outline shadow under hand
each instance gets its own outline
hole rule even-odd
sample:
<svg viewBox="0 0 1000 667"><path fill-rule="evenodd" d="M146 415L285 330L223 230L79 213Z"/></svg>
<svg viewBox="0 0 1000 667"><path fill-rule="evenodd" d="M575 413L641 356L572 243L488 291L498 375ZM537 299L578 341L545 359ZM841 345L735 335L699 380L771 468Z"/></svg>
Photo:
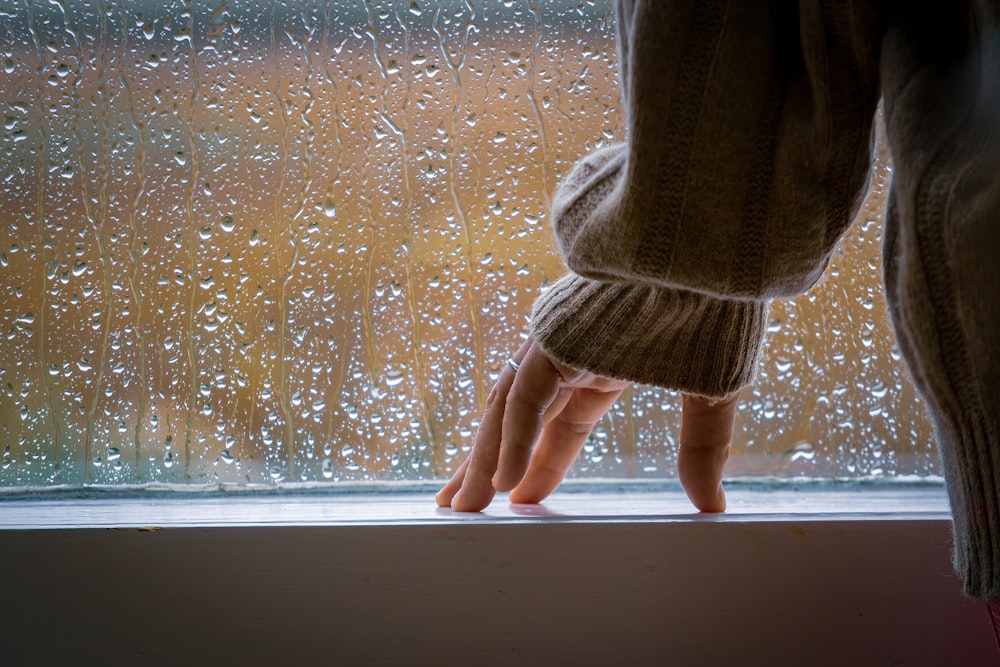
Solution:
<svg viewBox="0 0 1000 667"><path fill-rule="evenodd" d="M535 517L557 517L566 516L565 514L551 510L543 504L522 504L510 503L510 509L512 513L520 516Z"/></svg>

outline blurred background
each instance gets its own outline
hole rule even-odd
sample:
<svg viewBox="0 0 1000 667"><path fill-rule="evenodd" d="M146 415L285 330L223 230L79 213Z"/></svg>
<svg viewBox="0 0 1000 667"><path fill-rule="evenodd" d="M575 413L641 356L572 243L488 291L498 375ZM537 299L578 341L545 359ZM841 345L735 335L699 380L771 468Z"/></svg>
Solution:
<svg viewBox="0 0 1000 667"><path fill-rule="evenodd" d="M617 89L613 2L548 0L352 2L0 1L1 101L4 123L0 138L0 487L160 484L245 485L445 478L470 449L484 398L504 361L521 343L533 298L564 271L548 226L549 193L578 157L624 136ZM881 217L890 171L883 151L877 152L870 193L822 284L796 300L775 303L759 384L742 395L730 475L760 478L935 478L940 473L931 428L895 348L881 289ZM673 392L635 386L596 429L572 474L580 478L672 478L680 400Z"/></svg>

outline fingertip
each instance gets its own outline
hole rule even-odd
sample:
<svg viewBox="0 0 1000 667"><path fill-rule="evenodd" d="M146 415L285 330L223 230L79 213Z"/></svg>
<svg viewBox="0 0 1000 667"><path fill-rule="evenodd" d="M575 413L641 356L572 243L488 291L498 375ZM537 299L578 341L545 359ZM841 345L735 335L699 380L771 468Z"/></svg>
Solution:
<svg viewBox="0 0 1000 667"><path fill-rule="evenodd" d="M564 472L560 470L539 466L530 470L521 481L511 492L509 498L512 503L521 504L537 504L545 500L559 485L563 481Z"/></svg>
<svg viewBox="0 0 1000 667"><path fill-rule="evenodd" d="M724 489L721 482L714 494L713 493L702 495L694 494L691 498L692 502L699 511L705 513L720 513L725 512L727 505Z"/></svg>
<svg viewBox="0 0 1000 667"><path fill-rule="evenodd" d="M469 509L464 501L464 495L460 492L451 499L450 506L454 511L458 512L475 511L474 509Z"/></svg>
<svg viewBox="0 0 1000 667"><path fill-rule="evenodd" d="M499 492L504 492L511 491L517 485L517 481L513 481L508 479L504 479L504 474L503 476L499 470L492 478L491 482L494 489Z"/></svg>
<svg viewBox="0 0 1000 667"><path fill-rule="evenodd" d="M436 504L440 507L451 507L451 498L448 497L444 490L437 492L435 498Z"/></svg>
<svg viewBox="0 0 1000 667"><path fill-rule="evenodd" d="M470 500L465 493L459 492L451 501L450 507L457 512L480 512L487 506L492 498L488 499L484 502L473 499Z"/></svg>
<svg viewBox="0 0 1000 667"><path fill-rule="evenodd" d="M516 486L511 492L509 496L509 501L513 504L539 504L545 497L541 497L537 494L531 494L524 491L520 491Z"/></svg>
<svg viewBox="0 0 1000 667"><path fill-rule="evenodd" d="M727 505L726 497L723 485L720 483L717 490L715 501L713 505L713 509L709 510L711 512L721 513L726 511Z"/></svg>
<svg viewBox="0 0 1000 667"><path fill-rule="evenodd" d="M505 492L510 491L518 485L525 475L528 465L530 450L523 451L507 445L501 451L498 466L491 479L491 485L496 491Z"/></svg>

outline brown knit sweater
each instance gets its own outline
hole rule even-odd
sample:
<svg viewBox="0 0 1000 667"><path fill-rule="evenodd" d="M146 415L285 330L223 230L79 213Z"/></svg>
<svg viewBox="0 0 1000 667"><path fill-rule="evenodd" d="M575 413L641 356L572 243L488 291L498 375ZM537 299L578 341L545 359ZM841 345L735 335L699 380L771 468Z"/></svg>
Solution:
<svg viewBox="0 0 1000 667"><path fill-rule="evenodd" d="M769 299L803 293L819 279L863 195L869 172L873 115L882 95L895 170L887 222L885 253L887 294L901 348L935 422L954 519L956 566L971 596L1000 600L1000 284L991 262L1000 249L1000 149L1000 22L989 3L962 5L945 12L857 0L768 3L682 0L620 0L618 16L621 78L628 125L628 142L595 152L577 164L554 195L554 229L571 273L551 286L536 302L531 325L538 340L559 361L609 376L712 396L728 395L752 382L763 341Z"/></svg>

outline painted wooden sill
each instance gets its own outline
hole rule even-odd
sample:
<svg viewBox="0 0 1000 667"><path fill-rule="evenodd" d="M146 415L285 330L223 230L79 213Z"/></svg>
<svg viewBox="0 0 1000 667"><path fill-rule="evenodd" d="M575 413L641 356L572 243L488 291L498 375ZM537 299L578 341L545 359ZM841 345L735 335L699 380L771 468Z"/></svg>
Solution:
<svg viewBox="0 0 1000 667"><path fill-rule="evenodd" d="M511 506L499 500L483 515L462 515L434 508L430 488L405 493L201 495L154 494L73 499L27 498L0 500L0 555L6 603L0 612L6 664L77 664L678 665L986 665L996 658L983 606L964 598L950 568L948 509L941 488L770 491L730 487L727 515L695 515L676 489L610 492L585 486L557 494L542 507Z"/></svg>

